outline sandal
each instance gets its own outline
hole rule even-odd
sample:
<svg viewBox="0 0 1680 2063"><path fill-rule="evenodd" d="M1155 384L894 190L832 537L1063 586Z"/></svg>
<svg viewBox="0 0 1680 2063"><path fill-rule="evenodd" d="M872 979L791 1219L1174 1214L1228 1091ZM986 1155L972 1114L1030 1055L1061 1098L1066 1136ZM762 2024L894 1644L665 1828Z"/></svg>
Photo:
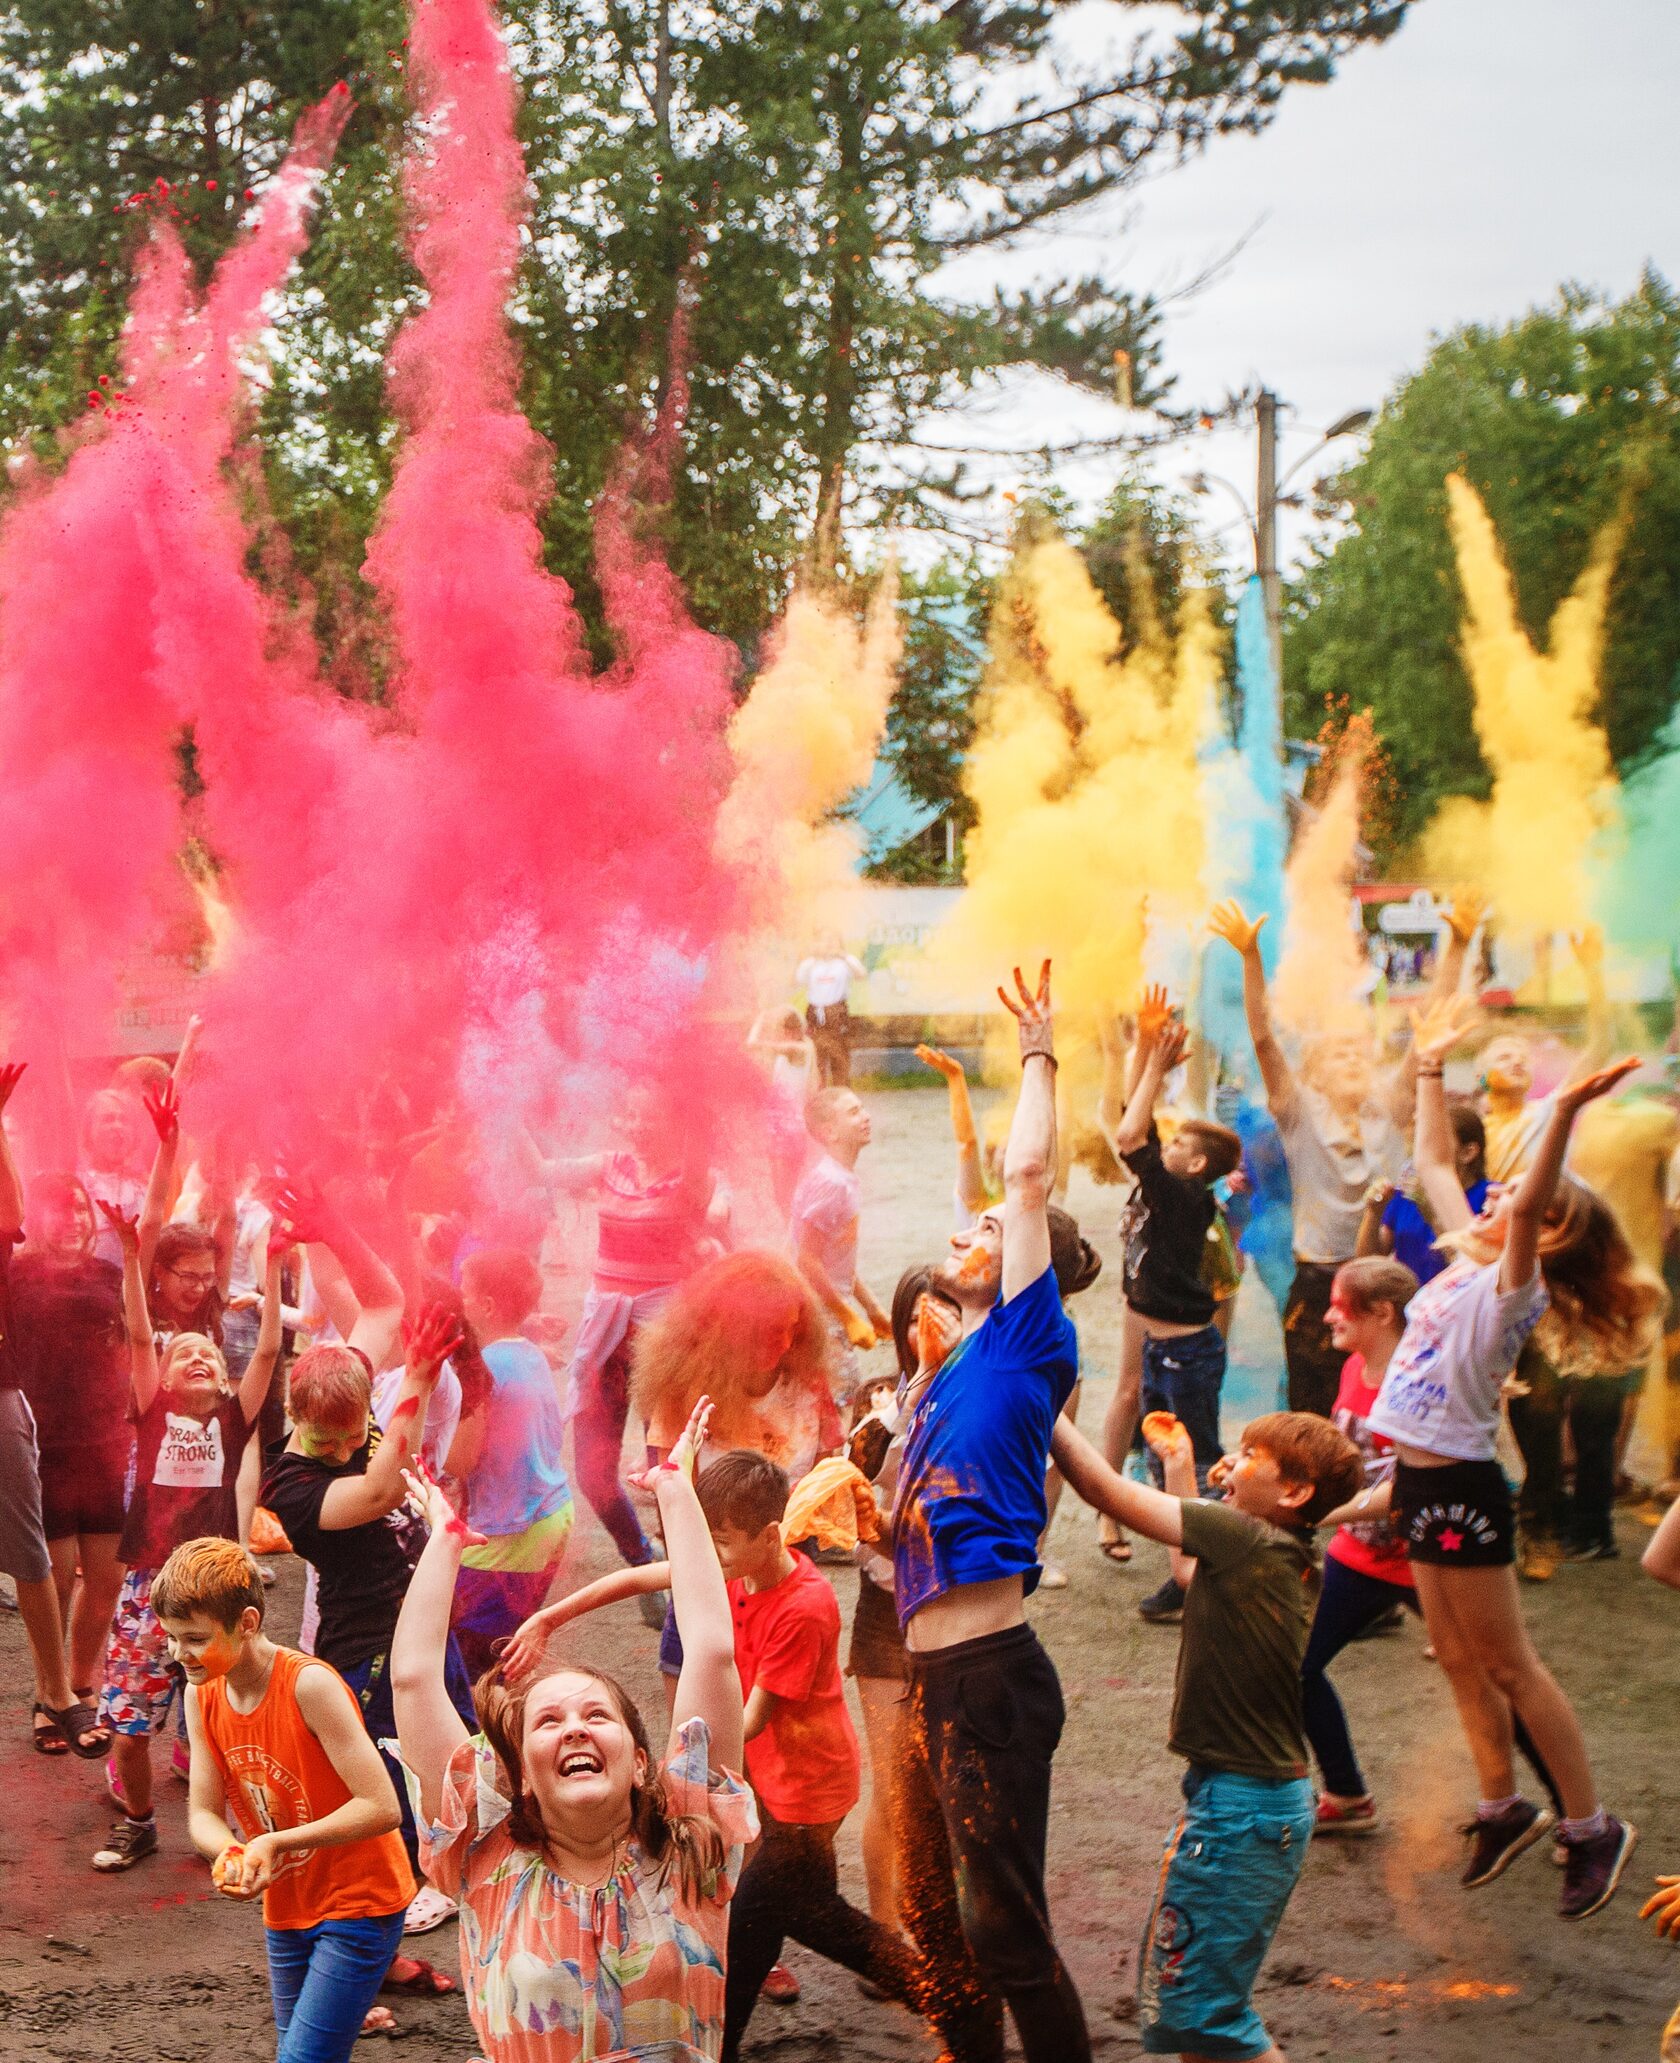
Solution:
<svg viewBox="0 0 1680 2063"><path fill-rule="evenodd" d="M397 1956L380 1987L385 1992L402 1993L424 1997L438 1997L454 1993L458 1988L455 1981L422 1959ZM410 1965L409 1974L401 1976L396 1974L402 1965Z"/></svg>
<svg viewBox="0 0 1680 2063"><path fill-rule="evenodd" d="M37 1715L47 1713L71 1752L82 1759L102 1759L111 1747L110 1731L99 1719L96 1709L85 1700L78 1698L70 1706L57 1711L38 1703L34 1708ZM41 1752L51 1754L56 1751L42 1747ZM37 1729L38 1741L45 1730Z"/></svg>
<svg viewBox="0 0 1680 2063"><path fill-rule="evenodd" d="M389 2008L376 2005L368 2010L359 2031L359 2038L379 2036L394 2038L399 2036L402 2032Z"/></svg>
<svg viewBox="0 0 1680 2063"><path fill-rule="evenodd" d="M1130 1563L1133 1558L1133 1549L1129 1539L1121 1538L1103 1540L1099 1543L1102 1554L1111 1561L1118 1564Z"/></svg>
<svg viewBox="0 0 1680 2063"><path fill-rule="evenodd" d="M70 1742L64 1733L58 1716L42 1703L35 1702L32 1712L32 1745L37 1753L53 1759L61 1758L70 1751Z"/></svg>

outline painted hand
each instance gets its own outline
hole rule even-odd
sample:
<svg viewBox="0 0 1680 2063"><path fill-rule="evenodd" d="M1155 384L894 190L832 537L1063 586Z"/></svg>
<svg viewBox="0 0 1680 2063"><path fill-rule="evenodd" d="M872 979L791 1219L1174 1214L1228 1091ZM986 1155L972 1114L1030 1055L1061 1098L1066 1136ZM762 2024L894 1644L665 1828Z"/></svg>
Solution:
<svg viewBox="0 0 1680 2063"><path fill-rule="evenodd" d="M1224 940L1245 957L1256 950L1258 938L1269 917L1264 913L1256 920L1250 921L1236 900L1225 900L1214 906L1208 918L1209 931L1215 936Z"/></svg>
<svg viewBox="0 0 1680 2063"><path fill-rule="evenodd" d="M1627 1056L1577 1082L1567 1085L1556 1092L1556 1108L1574 1113L1590 1102L1608 1094L1643 1064L1638 1056Z"/></svg>
<svg viewBox="0 0 1680 2063"><path fill-rule="evenodd" d="M1452 903L1446 914L1445 920L1452 937L1460 947L1467 948L1484 919L1489 907L1487 900L1477 889L1462 887L1455 891Z"/></svg>
<svg viewBox="0 0 1680 2063"><path fill-rule="evenodd" d="M174 1145L179 1138L180 1120L179 1098L172 1081L167 1080L158 1087L145 1089L142 1099L161 1143L167 1146Z"/></svg>
<svg viewBox="0 0 1680 2063"><path fill-rule="evenodd" d="M1651 1918L1659 1938L1665 1935L1671 1940L1680 1942L1680 1875L1659 1875L1655 1880L1659 1888L1642 1906L1638 1916L1641 1920Z"/></svg>
<svg viewBox="0 0 1680 2063"><path fill-rule="evenodd" d="M1014 1001L1001 985L997 991L1000 1001L1017 1019L1022 1060L1039 1055L1054 1060L1053 1022L1050 987L1051 963L1047 958L1043 963L1036 993L1029 990L1018 966L1012 970L1019 1001Z"/></svg>
<svg viewBox="0 0 1680 2063"><path fill-rule="evenodd" d="M474 1530L457 1513L446 1492L423 1459L417 1457L412 1468L402 1471L413 1505L435 1533L442 1531L464 1546L484 1545L487 1537Z"/></svg>
<svg viewBox="0 0 1680 2063"><path fill-rule="evenodd" d="M102 1199L97 1199L97 1208L115 1232L125 1257L139 1255L138 1216L130 1216L122 1212L120 1208Z"/></svg>
<svg viewBox="0 0 1680 2063"><path fill-rule="evenodd" d="M1420 1066L1436 1066L1461 1041L1475 1021L1478 1014L1474 998L1455 994L1435 999L1415 1009L1412 1014L1415 1059Z"/></svg>
<svg viewBox="0 0 1680 2063"><path fill-rule="evenodd" d="M964 1075L963 1065L952 1056L939 1049L920 1043L915 1049L915 1057L924 1064L940 1073L948 1080L962 1079Z"/></svg>
<svg viewBox="0 0 1680 2063"><path fill-rule="evenodd" d="M1172 1018L1172 1010L1165 987L1157 984L1145 987L1137 1015L1136 1023L1138 1040L1151 1045L1164 1033Z"/></svg>
<svg viewBox="0 0 1680 2063"><path fill-rule="evenodd" d="M843 1321L847 1338L851 1345L861 1351L868 1351L876 1345L876 1333L870 1322L861 1312L848 1308Z"/></svg>
<svg viewBox="0 0 1680 2063"><path fill-rule="evenodd" d="M461 1345L461 1325L456 1313L446 1304L434 1302L425 1306L417 1318L403 1323L406 1371L417 1380L427 1384L435 1383L443 1361L454 1355Z"/></svg>

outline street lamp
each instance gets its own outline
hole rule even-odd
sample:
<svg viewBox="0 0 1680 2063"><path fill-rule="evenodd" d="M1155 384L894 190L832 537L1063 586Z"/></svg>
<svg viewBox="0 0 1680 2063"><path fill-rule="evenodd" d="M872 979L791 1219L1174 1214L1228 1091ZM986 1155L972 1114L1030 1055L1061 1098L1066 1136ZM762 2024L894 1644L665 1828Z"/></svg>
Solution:
<svg viewBox="0 0 1680 2063"><path fill-rule="evenodd" d="M1191 492L1200 496L1216 485L1235 500L1249 526L1254 546L1256 569L1261 579L1269 644L1275 678L1281 686L1282 673L1280 577L1277 560L1276 517L1280 506L1294 505L1295 498L1283 494L1289 480L1335 440L1365 428L1375 417L1370 408L1353 409L1337 419L1280 480L1277 469L1278 398L1270 389L1261 388L1255 399L1258 440L1256 497L1253 509L1236 487L1219 476L1198 471L1186 480Z"/></svg>

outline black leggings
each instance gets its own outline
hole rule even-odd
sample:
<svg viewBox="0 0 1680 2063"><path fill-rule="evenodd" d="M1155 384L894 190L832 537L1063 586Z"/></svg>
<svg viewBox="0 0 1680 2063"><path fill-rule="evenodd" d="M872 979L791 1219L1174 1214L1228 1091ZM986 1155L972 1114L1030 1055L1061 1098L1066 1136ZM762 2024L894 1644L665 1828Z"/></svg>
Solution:
<svg viewBox="0 0 1680 2063"><path fill-rule="evenodd" d="M1338 1264L1298 1261L1282 1317L1289 1410L1331 1416L1345 1357L1331 1339L1327 1318L1328 1304Z"/></svg>
<svg viewBox="0 0 1680 2063"><path fill-rule="evenodd" d="M840 1896L833 1842L840 1822L799 1826L779 1821L760 1807L762 1836L743 1869L730 1905L722 2063L732 2063L762 1986L788 1937L865 1978L895 1999L918 2007L925 1998L918 1961L901 1939Z"/></svg>
<svg viewBox="0 0 1680 2063"><path fill-rule="evenodd" d="M1356 1757L1342 1704L1326 1673L1330 1663L1352 1641L1397 1603L1415 1613L1419 1611L1416 1589L1370 1576L1326 1555L1320 1598L1302 1665L1302 1710L1304 1727L1328 1792L1345 1799L1367 1796L1365 1780ZM1564 1815L1560 1793L1522 1721L1513 1708L1514 1742L1543 1784L1560 1818Z"/></svg>
<svg viewBox="0 0 1680 2063"><path fill-rule="evenodd" d="M1090 2063L1090 2042L1078 1993L1057 1951L1050 1927L1044 1881L1051 1763L1063 1726L1064 1708L1055 1668L1030 1628L1022 1625L925 1655L911 1654L910 1724L896 1800L895 1824L905 1916L930 1970L937 1973L947 1996L968 2006L973 2042L960 2053L978 2063L1002 2063L1002 2001L1008 2004L1027 2063Z"/></svg>
<svg viewBox="0 0 1680 2063"><path fill-rule="evenodd" d="M1516 1365L1518 1378L1530 1386L1528 1395L1511 1397L1508 1416L1525 1464L1525 1478L1518 1500L1518 1519L1526 1534L1562 1539L1581 1548L1613 1545L1615 1451L1629 1379L1618 1376L1562 1377L1531 1341ZM1567 1424L1576 1453L1573 1492L1565 1489L1563 1458L1564 1429Z"/></svg>

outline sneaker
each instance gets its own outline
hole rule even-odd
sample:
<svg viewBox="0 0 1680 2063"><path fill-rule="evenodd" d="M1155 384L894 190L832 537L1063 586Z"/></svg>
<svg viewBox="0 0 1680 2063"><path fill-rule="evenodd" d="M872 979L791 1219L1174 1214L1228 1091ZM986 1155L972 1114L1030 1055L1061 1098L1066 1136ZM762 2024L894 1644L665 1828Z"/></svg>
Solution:
<svg viewBox="0 0 1680 2063"><path fill-rule="evenodd" d="M638 1610L644 1626L656 1632L663 1632L670 1603L670 1591L661 1590L653 1592L642 1592L638 1598Z"/></svg>
<svg viewBox="0 0 1680 2063"><path fill-rule="evenodd" d="M1571 1563L1582 1563L1619 1558L1619 1549L1613 1539L1576 1543L1565 1550L1564 1560Z"/></svg>
<svg viewBox="0 0 1680 2063"><path fill-rule="evenodd" d="M1181 1620L1186 1592L1170 1577L1158 1590L1145 1597L1138 1605L1139 1616L1151 1623L1175 1623Z"/></svg>
<svg viewBox="0 0 1680 2063"><path fill-rule="evenodd" d="M1461 1830L1472 1840L1471 1854L1459 1882L1467 1888L1473 1888L1497 1879L1524 1850L1543 1837L1556 1821L1553 1810L1522 1800L1494 1818L1475 1818Z"/></svg>
<svg viewBox="0 0 1680 2063"><path fill-rule="evenodd" d="M796 2002L801 1997L801 1987L799 1981L789 1969L779 1962L772 1967L761 1988L761 1995L775 2003L784 2004Z"/></svg>
<svg viewBox="0 0 1680 2063"><path fill-rule="evenodd" d="M1069 1587L1069 1579L1064 1567L1051 1561L1044 1561L1039 1581L1039 1588L1048 1591L1058 1591Z"/></svg>
<svg viewBox="0 0 1680 2063"><path fill-rule="evenodd" d="M159 1843L155 1819L137 1820L124 1816L114 1823L108 1842L92 1858L93 1868L105 1872L125 1871L157 1851Z"/></svg>
<svg viewBox="0 0 1680 2063"><path fill-rule="evenodd" d="M1565 1881L1559 1899L1559 1912L1564 1918L1577 1919L1591 1915L1603 1907L1615 1893L1628 1860L1638 1840L1638 1830L1629 1823L1609 1815L1604 1833L1581 1840L1566 1842Z"/></svg>
<svg viewBox="0 0 1680 2063"><path fill-rule="evenodd" d="M1561 1560L1561 1552L1556 1542L1542 1537L1525 1536L1520 1543L1517 1564L1519 1576L1525 1581L1539 1583L1551 1580L1555 1576Z"/></svg>
<svg viewBox="0 0 1680 2063"><path fill-rule="evenodd" d="M1321 1794L1315 1808L1314 1836L1368 1835L1381 1826L1371 1797L1345 1800Z"/></svg>

